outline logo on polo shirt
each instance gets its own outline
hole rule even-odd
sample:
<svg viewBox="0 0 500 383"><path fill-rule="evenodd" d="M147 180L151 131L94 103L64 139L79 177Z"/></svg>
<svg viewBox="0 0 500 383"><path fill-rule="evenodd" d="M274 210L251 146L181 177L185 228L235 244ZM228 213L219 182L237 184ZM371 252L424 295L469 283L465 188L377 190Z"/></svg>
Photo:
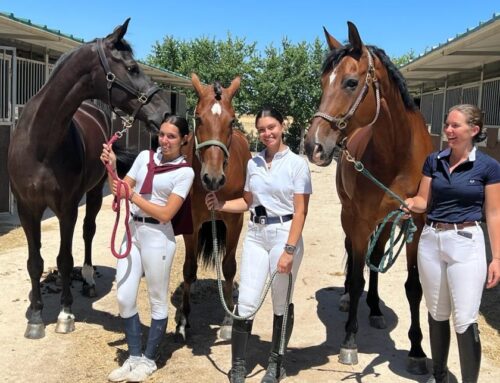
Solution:
<svg viewBox="0 0 500 383"><path fill-rule="evenodd" d="M469 182L470 184L474 184L475 182L475 180L474 179L470 179Z"/></svg>

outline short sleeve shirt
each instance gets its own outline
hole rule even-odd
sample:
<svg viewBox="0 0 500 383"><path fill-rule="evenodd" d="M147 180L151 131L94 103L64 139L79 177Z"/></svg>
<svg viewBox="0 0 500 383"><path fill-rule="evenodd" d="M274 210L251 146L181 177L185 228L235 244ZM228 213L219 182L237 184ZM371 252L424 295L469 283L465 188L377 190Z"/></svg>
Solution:
<svg viewBox="0 0 500 383"><path fill-rule="evenodd" d="M450 175L449 171L450 149L439 152L432 153L426 160L423 167L423 174L431 178L431 200L428 212L428 219L435 221L453 223L460 223L468 221L478 221L482 220L486 185L500 182L500 163L474 147L467 160L456 167Z"/></svg>
<svg viewBox="0 0 500 383"><path fill-rule="evenodd" d="M156 174L153 179L153 186L151 194L144 194L143 197L151 202L161 206L166 206L169 196L173 193L185 199L190 190L194 177L194 170L190 167L183 167L172 171ZM140 152L127 175L136 181L135 190L137 193L141 189L147 173L147 167L150 156L148 150ZM131 207L131 212L136 215L143 216L148 215L134 204ZM156 165L160 165L162 156L160 147L153 157ZM177 164L185 162L185 158L182 155L168 164Z"/></svg>
<svg viewBox="0 0 500 383"><path fill-rule="evenodd" d="M312 194L311 176L307 161L287 148L284 151L276 153L273 159L271 168L267 169L265 158L265 150L259 153L248 162L246 181L244 190L253 194L253 201L249 211L255 213L255 207L260 205L265 206L268 216L282 216L294 213L294 206L293 202L294 194Z"/></svg>

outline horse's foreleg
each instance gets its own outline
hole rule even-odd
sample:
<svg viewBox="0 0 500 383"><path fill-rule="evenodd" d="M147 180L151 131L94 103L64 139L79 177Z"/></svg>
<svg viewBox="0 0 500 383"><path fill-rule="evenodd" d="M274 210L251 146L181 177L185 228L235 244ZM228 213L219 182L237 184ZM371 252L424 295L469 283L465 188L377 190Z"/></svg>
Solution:
<svg viewBox="0 0 500 383"><path fill-rule="evenodd" d="M420 323L420 305L423 294L419 278L417 263L417 248L418 238L414 238L413 242L407 245L407 253L408 277L405 283L405 288L406 294L410 307L411 319L411 323L408 335L411 343L411 347L408 356L407 371L413 374L422 375L428 372L426 364L426 355L423 350L421 345L423 336L422 335Z"/></svg>
<svg viewBox="0 0 500 383"><path fill-rule="evenodd" d="M185 342L187 338L187 330L190 326L189 317L191 309L190 302L190 296L191 284L196 281L197 269L197 258L195 253L195 249L193 245L194 241L193 236L184 236L184 242L186 247L185 252L185 258L183 268L183 276L182 301L180 309L177 312L176 319L177 323L176 330L176 338L181 341Z"/></svg>
<svg viewBox="0 0 500 383"><path fill-rule="evenodd" d="M102 189L105 178L86 194L86 213L83 226L83 236L85 248L85 254L84 263L82 269L82 276L83 280L82 287L82 295L89 297L96 297L96 292L94 276L94 269L92 263L92 243L96 230L96 217L101 208L103 198L102 193Z"/></svg>
<svg viewBox="0 0 500 383"><path fill-rule="evenodd" d="M30 303L27 314L28 318L28 322L24 337L31 339L39 339L45 337L45 332L42 314L43 304L40 287L40 279L43 273L44 263L40 253L41 241L41 218L44 210L39 211L32 207L28 208L23 205L18 197L18 212L21 223L27 239L29 252L27 267L30 277L31 282Z"/></svg>
<svg viewBox="0 0 500 383"><path fill-rule="evenodd" d="M350 303L349 292L349 280L351 276L352 272L352 245L350 239L346 236L344 243L345 245L345 249L347 254L347 258L345 270L344 292L339 301L339 310L342 312L348 312Z"/></svg>
<svg viewBox="0 0 500 383"><path fill-rule="evenodd" d="M59 314L55 331L59 333L68 333L74 331L74 316L71 310L73 299L70 287L71 287L71 274L74 264L72 252L72 242L77 216L77 205L70 211L66 210L59 218L60 220L60 230L61 242L58 256L57 257L57 265L62 281L61 306L61 310Z"/></svg>
<svg viewBox="0 0 500 383"><path fill-rule="evenodd" d="M378 329L384 329L388 327L382 312L380 309L380 300L378 290L378 279L379 273L375 271L370 270L369 285L367 296L367 303L370 309L369 320L371 326ZM390 227L387 225L381 234L373 250L371 257L371 262L374 266L379 267L385 249L385 245L390 235Z"/></svg>
<svg viewBox="0 0 500 383"><path fill-rule="evenodd" d="M363 275L364 257L363 253L353 249L351 278L349 280L349 294L350 298L349 313L348 319L345 326L346 333L345 338L340 347L339 360L340 363L352 365L358 363L356 336L358 329L358 325L357 316L359 300L363 290L365 282Z"/></svg>

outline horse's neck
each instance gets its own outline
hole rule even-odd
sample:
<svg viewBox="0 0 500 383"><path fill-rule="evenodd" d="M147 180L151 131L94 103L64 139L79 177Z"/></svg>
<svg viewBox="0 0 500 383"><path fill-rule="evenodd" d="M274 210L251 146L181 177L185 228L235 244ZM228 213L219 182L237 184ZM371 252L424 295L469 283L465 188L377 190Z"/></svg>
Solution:
<svg viewBox="0 0 500 383"><path fill-rule="evenodd" d="M70 54L61 65L37 94L30 102L33 109L32 121L30 134L43 138L44 143L57 145L67 131L67 127L73 115L84 100L92 98L98 98L93 89L95 89L92 82L92 72L95 65L95 61L88 57L90 48L86 46Z"/></svg>

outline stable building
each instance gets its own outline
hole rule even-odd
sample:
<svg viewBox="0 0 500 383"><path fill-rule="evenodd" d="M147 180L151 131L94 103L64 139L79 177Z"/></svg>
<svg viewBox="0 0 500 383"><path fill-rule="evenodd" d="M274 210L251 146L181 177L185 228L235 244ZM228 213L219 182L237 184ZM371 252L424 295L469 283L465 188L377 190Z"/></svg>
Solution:
<svg viewBox="0 0 500 383"><path fill-rule="evenodd" d="M442 132L445 116L449 108L454 105L464 103L474 104L480 107L484 112L484 124L487 129L487 141L479 144L479 149L500 161L500 14L495 14L492 18L449 39L445 42L434 47L399 69L407 81L409 89L420 103L420 109L424 116L432 136L435 149L446 148L446 139Z"/></svg>
<svg viewBox="0 0 500 383"><path fill-rule="evenodd" d="M7 172L7 155L11 134L26 102L42 87L48 78L57 60L65 53L81 45L84 41L71 35L43 26L34 24L30 20L17 17L12 14L0 13L0 181L0 215L11 215L15 210L13 195L10 191L9 179ZM186 95L177 89L192 89L191 79L182 75L145 64L140 62L141 69L156 82L160 84L170 92L172 113L185 116L187 112ZM138 151L149 148L151 144L151 135L141 126L142 122L136 121L124 138L127 148L134 148ZM122 126L120 118L113 114L108 106L102 103L98 102L109 113L113 123L114 131L120 130Z"/></svg>

